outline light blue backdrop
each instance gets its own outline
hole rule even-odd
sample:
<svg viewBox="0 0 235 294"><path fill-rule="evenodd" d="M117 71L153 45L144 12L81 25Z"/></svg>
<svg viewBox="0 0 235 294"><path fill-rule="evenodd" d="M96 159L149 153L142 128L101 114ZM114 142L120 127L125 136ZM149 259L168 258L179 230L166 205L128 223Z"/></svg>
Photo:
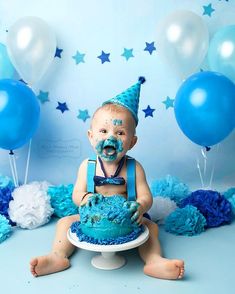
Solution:
<svg viewBox="0 0 235 294"><path fill-rule="evenodd" d="M49 101L41 103L41 118L40 127L33 139L29 176L29 180L46 180L54 184L64 184L74 182L76 177L77 169L81 161L89 155L91 151L86 135L91 119L84 121L78 118L79 110L88 110L89 116L105 100L121 92L134 83L140 75L144 75L147 81L142 87L139 116L139 125L137 131L139 142L130 154L138 159L144 165L149 182L157 178L164 177L168 174L176 176L193 188L199 188L201 184L196 162L198 157L201 167L203 167L203 158L200 148L188 140L179 129L174 116L173 107L166 109L164 102L168 96L173 100L181 82L171 69L158 55L158 45L156 41L156 31L161 20L171 13L179 9L191 10L203 18L209 29L210 37L222 26L235 23L235 1L216 0L212 1L193 1L183 0L179 1L135 0L89 0L85 1L65 0L42 0L38 1L24 0L3 0L0 7L0 42L5 43L7 29L17 20L25 16L38 16L45 20L55 32L57 37L57 48L62 49L61 58L56 57L43 79L34 87L35 93L40 97L40 91L45 92ZM207 168L205 176L205 181L208 185L212 170L215 166L213 188L222 189L234 186L235 178L235 130L233 133L220 144L219 148L215 147L207 154ZM23 182L27 155L27 146L16 151L17 163L19 177ZM10 175L10 171L7 151L0 150L0 174ZM102 50L106 53L110 53L110 61L103 64L98 57ZM128 60L122 55L124 48L133 49L133 56ZM146 117L143 111L148 105L155 110L152 117ZM84 62L76 63L73 57L78 52L84 54ZM151 53L145 50L147 43L155 42L156 50ZM69 110L63 113L57 109L58 103L66 103ZM214 10L210 16L203 13L209 3ZM201 68L208 69L206 60Z"/></svg>

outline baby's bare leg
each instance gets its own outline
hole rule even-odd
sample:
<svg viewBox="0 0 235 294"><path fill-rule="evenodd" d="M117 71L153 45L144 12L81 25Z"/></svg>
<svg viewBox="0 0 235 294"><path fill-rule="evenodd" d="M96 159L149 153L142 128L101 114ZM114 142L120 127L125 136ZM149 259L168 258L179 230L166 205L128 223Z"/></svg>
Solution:
<svg viewBox="0 0 235 294"><path fill-rule="evenodd" d="M70 266L70 262L69 262L68 258L73 252L75 248L69 241L67 238L67 232L69 228L73 222L79 220L79 215L73 215L62 218L57 222L56 231L51 253L47 255L37 257L32 259L30 263L30 267L31 273L35 276L45 275L64 270Z"/></svg>
<svg viewBox="0 0 235 294"><path fill-rule="evenodd" d="M148 226L149 232L149 237L148 241L139 247L139 252L141 257L145 263L144 269L144 273L151 276L163 279L179 279L183 277L184 273L184 263L182 260L174 259L170 260L162 257L160 243L158 239L158 225L146 219L144 219L144 224Z"/></svg>

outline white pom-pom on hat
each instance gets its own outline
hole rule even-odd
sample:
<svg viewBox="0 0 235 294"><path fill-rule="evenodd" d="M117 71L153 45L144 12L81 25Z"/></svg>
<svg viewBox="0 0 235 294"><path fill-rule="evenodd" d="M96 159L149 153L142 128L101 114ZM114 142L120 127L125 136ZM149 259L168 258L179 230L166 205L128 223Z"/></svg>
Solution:
<svg viewBox="0 0 235 294"><path fill-rule="evenodd" d="M9 202L9 207L8 212L11 220L16 223L18 227L29 229L33 229L45 224L49 221L51 216L53 213L53 208L51 207L50 200L49 196L47 194L47 190L50 183L44 182L34 182L15 188L12 194L13 200Z"/></svg>

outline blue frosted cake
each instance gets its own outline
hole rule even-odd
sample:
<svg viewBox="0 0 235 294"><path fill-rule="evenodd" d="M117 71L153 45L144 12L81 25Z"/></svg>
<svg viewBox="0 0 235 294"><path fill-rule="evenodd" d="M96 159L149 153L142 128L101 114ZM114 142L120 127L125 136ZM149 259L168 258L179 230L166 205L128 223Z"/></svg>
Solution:
<svg viewBox="0 0 235 294"><path fill-rule="evenodd" d="M132 214L129 208L131 203L130 201L126 201L124 197L120 195L116 195L109 197L105 197L100 194L95 194L89 198L87 204L79 207L80 221L72 223L71 232L76 234L79 240L95 244L109 245L112 244L120 244L128 242L137 238L143 230L143 227L131 221Z"/></svg>

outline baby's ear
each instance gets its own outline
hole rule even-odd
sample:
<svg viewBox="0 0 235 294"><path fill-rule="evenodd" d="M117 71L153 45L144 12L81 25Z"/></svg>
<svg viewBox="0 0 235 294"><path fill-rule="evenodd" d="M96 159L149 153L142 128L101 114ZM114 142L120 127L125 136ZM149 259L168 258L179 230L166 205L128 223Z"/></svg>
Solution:
<svg viewBox="0 0 235 294"><path fill-rule="evenodd" d="M93 136L92 130L89 129L87 133L89 140L91 140Z"/></svg>
<svg viewBox="0 0 235 294"><path fill-rule="evenodd" d="M138 137L134 135L132 139L131 144L129 150L133 148L137 142L138 138Z"/></svg>

